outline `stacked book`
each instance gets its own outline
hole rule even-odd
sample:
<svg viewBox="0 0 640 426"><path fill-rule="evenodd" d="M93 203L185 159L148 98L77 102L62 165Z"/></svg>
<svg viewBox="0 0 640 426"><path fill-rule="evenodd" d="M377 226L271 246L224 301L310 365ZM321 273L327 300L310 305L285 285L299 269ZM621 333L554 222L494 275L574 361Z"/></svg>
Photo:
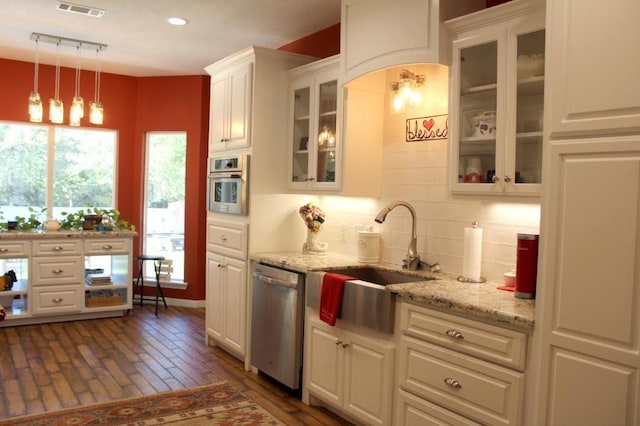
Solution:
<svg viewBox="0 0 640 426"><path fill-rule="evenodd" d="M110 275L100 274L88 274L85 281L87 285L108 285L112 284L111 277Z"/></svg>

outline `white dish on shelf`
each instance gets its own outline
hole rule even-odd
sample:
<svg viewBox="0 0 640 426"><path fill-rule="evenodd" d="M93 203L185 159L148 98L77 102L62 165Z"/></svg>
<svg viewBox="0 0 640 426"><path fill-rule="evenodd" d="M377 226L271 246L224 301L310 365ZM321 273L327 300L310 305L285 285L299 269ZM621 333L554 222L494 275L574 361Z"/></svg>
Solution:
<svg viewBox="0 0 640 426"><path fill-rule="evenodd" d="M545 63L543 54L534 54L532 55L519 55L517 62L517 73L518 79L528 78L532 77L541 76L544 74L544 65Z"/></svg>

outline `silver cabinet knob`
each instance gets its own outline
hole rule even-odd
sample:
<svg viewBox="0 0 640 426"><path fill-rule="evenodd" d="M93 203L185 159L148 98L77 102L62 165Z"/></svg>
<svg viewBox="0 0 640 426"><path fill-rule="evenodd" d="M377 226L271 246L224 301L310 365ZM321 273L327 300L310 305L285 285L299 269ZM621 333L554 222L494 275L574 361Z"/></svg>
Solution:
<svg viewBox="0 0 640 426"><path fill-rule="evenodd" d="M459 381L453 378L448 377L443 380L446 385L452 388L457 389L461 389L462 387Z"/></svg>
<svg viewBox="0 0 640 426"><path fill-rule="evenodd" d="M344 343L340 340L336 340L335 344L338 345L340 345Z"/></svg>
<svg viewBox="0 0 640 426"><path fill-rule="evenodd" d="M504 180L507 184L508 183L512 181L512 178L510 176L506 175L505 174Z"/></svg>
<svg viewBox="0 0 640 426"><path fill-rule="evenodd" d="M454 329L450 329L446 331L446 334L451 337L458 339L464 339L464 337L462 333Z"/></svg>
<svg viewBox="0 0 640 426"><path fill-rule="evenodd" d="M52 303L53 302L57 304L62 302L64 300L61 298L56 298L52 299Z"/></svg>
<svg viewBox="0 0 640 426"><path fill-rule="evenodd" d="M64 272L64 271L60 269L59 269L52 270L52 273L55 274L60 274Z"/></svg>
<svg viewBox="0 0 640 426"><path fill-rule="evenodd" d="M500 181L500 179L497 175L493 175L492 180L493 183L498 183L496 182Z"/></svg>
<svg viewBox="0 0 640 426"><path fill-rule="evenodd" d="M5 248L0 248L0 253L6 253L10 250L9 249Z"/></svg>
<svg viewBox="0 0 640 426"><path fill-rule="evenodd" d="M54 251L62 251L63 249L64 248L60 246L56 246L51 249Z"/></svg>
<svg viewBox="0 0 640 426"><path fill-rule="evenodd" d="M103 245L102 248L102 249L107 250L111 250L113 248L112 245L106 244L107 245Z"/></svg>

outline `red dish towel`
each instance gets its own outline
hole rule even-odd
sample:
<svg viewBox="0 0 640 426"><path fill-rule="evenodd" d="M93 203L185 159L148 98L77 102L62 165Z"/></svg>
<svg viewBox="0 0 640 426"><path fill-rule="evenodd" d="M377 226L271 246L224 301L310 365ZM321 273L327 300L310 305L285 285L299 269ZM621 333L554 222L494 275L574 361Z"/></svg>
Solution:
<svg viewBox="0 0 640 426"><path fill-rule="evenodd" d="M345 275L334 273L325 273L323 279L320 304L320 319L332 326L334 326L339 315L342 302L343 290L345 281L354 280L355 278Z"/></svg>

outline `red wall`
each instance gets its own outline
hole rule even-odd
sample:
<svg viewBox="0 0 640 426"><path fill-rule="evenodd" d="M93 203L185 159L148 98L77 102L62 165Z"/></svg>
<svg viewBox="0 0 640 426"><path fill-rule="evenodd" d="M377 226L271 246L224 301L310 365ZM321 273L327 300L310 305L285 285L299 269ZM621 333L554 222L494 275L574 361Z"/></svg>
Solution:
<svg viewBox="0 0 640 426"><path fill-rule="evenodd" d="M293 42L280 47L279 50L281 50L303 54L319 58L325 58L340 53L340 22L325 29L309 35Z"/></svg>
<svg viewBox="0 0 640 426"><path fill-rule="evenodd" d="M190 284L187 290L166 290L165 296L187 299L200 300L205 298L204 273L205 269L204 258L205 246L204 233L206 218L205 201L205 172L208 138L209 76L151 77L138 78L114 74L102 73L100 98L105 110L104 126L93 126L85 118L84 127L97 127L117 130L118 134L117 206L123 218L136 225L140 229L142 222L142 200L144 147L145 133L149 131L187 131L187 150L185 254L190 253L196 255L185 256L185 280ZM0 104L0 120L28 122L27 107L28 96L33 87L34 68L32 63L4 59L0 58L0 92L2 96ZM46 65L39 65L39 92L45 104L45 123L48 110L46 103L54 94L55 67ZM75 69L61 68L60 98L65 102L65 124L68 124L68 109L74 93ZM82 71L80 95L85 99L85 108L94 96L94 72ZM134 253L140 253L139 238L134 238Z"/></svg>

